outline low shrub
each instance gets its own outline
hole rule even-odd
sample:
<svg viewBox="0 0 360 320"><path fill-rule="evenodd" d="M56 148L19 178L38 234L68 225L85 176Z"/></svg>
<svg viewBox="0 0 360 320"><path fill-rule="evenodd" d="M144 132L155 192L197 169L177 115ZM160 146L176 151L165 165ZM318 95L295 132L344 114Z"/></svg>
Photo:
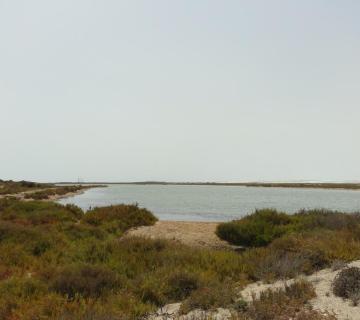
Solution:
<svg viewBox="0 0 360 320"><path fill-rule="evenodd" d="M222 239L236 245L252 247L266 246L276 239L288 234L308 232L316 230L339 231L351 232L353 238L360 240L360 214L347 214L339 212L322 209L316 210L301 211L293 215L289 215L270 209L265 209L261 210L256 210L254 213L239 220L235 220L230 222L222 223L217 227L217 235Z"/></svg>
<svg viewBox="0 0 360 320"><path fill-rule="evenodd" d="M76 222L83 217L83 213L81 209L74 206L64 206L52 202L30 201L23 201L8 199L0 199L0 219L2 220L11 221L15 223L26 225L36 225L51 224L63 222Z"/></svg>
<svg viewBox="0 0 360 320"><path fill-rule="evenodd" d="M157 278L145 279L139 279L139 286L135 289L136 295L140 298L141 302L157 306L158 307L165 305L168 301L165 293L166 289L165 282L161 281Z"/></svg>
<svg viewBox="0 0 360 320"><path fill-rule="evenodd" d="M14 312L16 312L30 301L35 301L47 292L47 287L41 282L35 279L29 278L25 278L13 277L8 279L7 279L0 282L0 319L19 319L23 320L25 317L18 317L14 316Z"/></svg>
<svg viewBox="0 0 360 320"><path fill-rule="evenodd" d="M292 252L283 252L269 249L263 256L254 257L254 261L249 262L254 264L254 271L253 275L255 280L259 280L272 281L276 279L286 279L295 277L300 274L303 273L305 268L308 263L308 261L303 255Z"/></svg>
<svg viewBox="0 0 360 320"><path fill-rule="evenodd" d="M321 209L315 209L311 210L302 210L292 216L292 222L296 227L297 230L312 230L316 229L337 230L342 230L346 229L351 230L355 230L360 223L360 214L356 213L351 214L339 212L331 210Z"/></svg>
<svg viewBox="0 0 360 320"><path fill-rule="evenodd" d="M246 272L251 280L256 280L272 281L278 279L283 279L292 278L302 274L310 274L316 271L330 266L332 261L337 259L341 259L349 248L353 247L352 253L353 259L360 255L360 243L358 242L350 246L348 241L343 241L344 235L334 231L319 232L315 231L312 233L293 233L274 240L271 244L266 247L249 249L242 254L246 267ZM338 247L336 249L334 244L337 238Z"/></svg>
<svg viewBox="0 0 360 320"><path fill-rule="evenodd" d="M224 282L222 283L213 283L209 286L201 287L196 290L192 291L189 297L182 303L181 307L180 312L184 314L192 310L197 309L208 310L215 309L220 307L224 308L228 307L232 307L235 302L233 298L234 298L234 283Z"/></svg>
<svg viewBox="0 0 360 320"><path fill-rule="evenodd" d="M14 277L0 282L0 297L6 296L14 301L14 302L22 300L27 300L31 298L39 296L47 291L47 286L38 280L33 278L24 278Z"/></svg>
<svg viewBox="0 0 360 320"><path fill-rule="evenodd" d="M70 299L73 299L77 296L96 298L109 291L119 289L120 285L117 275L112 271L104 267L100 267L88 265L86 266L74 266L68 267L59 271L52 280L51 289L58 293L66 296Z"/></svg>
<svg viewBox="0 0 360 320"><path fill-rule="evenodd" d="M51 237L47 234L36 228L27 226L19 225L15 223L0 220L0 243L18 244L22 246L24 251L29 253L35 256L40 256L49 249L51 248L53 242Z"/></svg>
<svg viewBox="0 0 360 320"><path fill-rule="evenodd" d="M112 206L95 208L89 211L83 216L82 221L91 225L104 228L108 232L116 234L120 234L132 227L152 225L158 220L150 211L138 207L138 205L114 205Z"/></svg>
<svg viewBox="0 0 360 320"><path fill-rule="evenodd" d="M321 312L314 310L304 309L297 313L294 319L292 320L337 320L337 318L334 313L326 312Z"/></svg>
<svg viewBox="0 0 360 320"><path fill-rule="evenodd" d="M220 224L217 228L217 235L222 239L234 244L244 246L253 246L255 247L267 245L275 239L281 236L287 232L288 226L291 222L291 218L284 213L280 213L275 210L270 209L256 210L253 214L236 221Z"/></svg>
<svg viewBox="0 0 360 320"><path fill-rule="evenodd" d="M344 298L352 298L352 300L357 299L357 301L352 301L357 304L358 299L360 295L360 268L354 267L349 267L351 268L346 268L341 271L336 277L333 282L333 291L335 295Z"/></svg>
<svg viewBox="0 0 360 320"><path fill-rule="evenodd" d="M184 299L189 296L191 292L199 288L200 284L199 278L197 275L184 272L180 271L170 275L167 281L167 283L169 290L166 295L171 299L175 301L180 301Z"/></svg>
<svg viewBox="0 0 360 320"><path fill-rule="evenodd" d="M268 290L260 293L260 297L254 299L249 305L245 314L249 318L253 320L263 320L288 319L294 319L298 314L299 310L303 309L305 303L316 296L314 288L309 282L303 281L299 281L290 285L286 285L284 289Z"/></svg>

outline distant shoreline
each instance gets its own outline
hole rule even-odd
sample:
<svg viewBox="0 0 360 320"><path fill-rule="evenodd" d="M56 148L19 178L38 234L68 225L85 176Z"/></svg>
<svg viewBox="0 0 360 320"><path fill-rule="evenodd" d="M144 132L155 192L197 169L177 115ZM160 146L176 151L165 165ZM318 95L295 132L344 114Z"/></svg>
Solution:
<svg viewBox="0 0 360 320"><path fill-rule="evenodd" d="M253 187L282 188L301 188L324 189L337 189L356 190L360 190L360 183L275 183L253 182L226 183L216 182L171 182L146 181L142 182L80 182L61 182L55 183L59 185L64 184L83 184L85 185L90 184L95 185L99 184L114 185L143 185L184 186L230 186Z"/></svg>

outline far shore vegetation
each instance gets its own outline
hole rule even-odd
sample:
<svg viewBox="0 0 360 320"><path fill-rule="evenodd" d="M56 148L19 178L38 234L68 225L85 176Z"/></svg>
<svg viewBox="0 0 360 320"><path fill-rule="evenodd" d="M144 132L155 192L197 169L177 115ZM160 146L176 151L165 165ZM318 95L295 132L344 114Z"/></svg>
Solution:
<svg viewBox="0 0 360 320"><path fill-rule="evenodd" d="M105 184L113 185L111 184L128 185L168 185L197 186L232 186L255 187L278 188L302 188L325 189L339 189L360 190L360 183L305 183L307 182L301 183L276 183L254 182L225 183L217 182L173 182L151 181L142 181L138 182L86 182L81 184L102 184L107 185ZM73 182L64 182L60 184L78 184Z"/></svg>
<svg viewBox="0 0 360 320"><path fill-rule="evenodd" d="M60 197L79 192L79 191L86 190L90 188L99 187L107 187L104 185L78 185L58 185L51 183L39 183L27 181L20 181L16 182L11 180L3 181L5 180L0 180L0 197L13 196L18 198L20 196L25 199L40 200L48 200L54 197Z"/></svg>
<svg viewBox="0 0 360 320"><path fill-rule="evenodd" d="M53 184L45 183L39 183L27 181L20 181L16 182L11 180L1 180L0 178L0 195L14 194L22 192L32 191L40 189L47 188L54 186Z"/></svg>
<svg viewBox="0 0 360 320"><path fill-rule="evenodd" d="M0 319L8 320L53 319L90 319L94 320L141 319L166 303L183 302L181 311L185 313L196 308L209 309L220 307L229 308L235 312L234 319L273 320L290 315L294 319L336 319L306 308L306 304L315 294L310 283L297 282L281 291L264 293L261 297L247 304L236 294L247 284L260 280L268 282L296 277L301 274L310 274L334 264L360 259L360 215L321 210L302 211L292 215L268 209L259 210L248 216L236 221L220 224L217 232L219 236L233 244L244 246L244 250L240 252L191 247L165 240L156 240L123 236L130 228L153 225L157 220L151 212L136 205L120 205L96 208L85 213L74 205L62 205L49 201L24 201L4 197L0 202Z"/></svg>

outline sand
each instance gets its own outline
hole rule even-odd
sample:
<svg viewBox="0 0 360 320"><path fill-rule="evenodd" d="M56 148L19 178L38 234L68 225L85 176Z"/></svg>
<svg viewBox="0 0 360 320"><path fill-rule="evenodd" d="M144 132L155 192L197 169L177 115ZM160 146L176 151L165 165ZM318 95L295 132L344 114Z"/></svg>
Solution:
<svg viewBox="0 0 360 320"><path fill-rule="evenodd" d="M159 221L153 226L149 226L141 227L128 231L125 236L139 236L154 239L166 239L181 243L186 245L199 247L203 247L215 249L229 249L234 248L226 242L218 238L215 233L218 222L202 222L168 221Z"/></svg>

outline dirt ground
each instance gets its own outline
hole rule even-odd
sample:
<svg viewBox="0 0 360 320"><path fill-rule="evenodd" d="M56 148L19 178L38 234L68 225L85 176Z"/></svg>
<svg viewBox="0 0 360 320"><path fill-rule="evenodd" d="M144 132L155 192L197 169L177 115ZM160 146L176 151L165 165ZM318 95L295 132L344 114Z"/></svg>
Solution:
<svg viewBox="0 0 360 320"><path fill-rule="evenodd" d="M173 221L159 221L153 226L147 226L134 229L127 232L126 236L140 236L153 239L166 239L175 241L186 245L211 248L216 249L231 249L232 247L226 242L218 238L215 233L218 222L195 222Z"/></svg>

